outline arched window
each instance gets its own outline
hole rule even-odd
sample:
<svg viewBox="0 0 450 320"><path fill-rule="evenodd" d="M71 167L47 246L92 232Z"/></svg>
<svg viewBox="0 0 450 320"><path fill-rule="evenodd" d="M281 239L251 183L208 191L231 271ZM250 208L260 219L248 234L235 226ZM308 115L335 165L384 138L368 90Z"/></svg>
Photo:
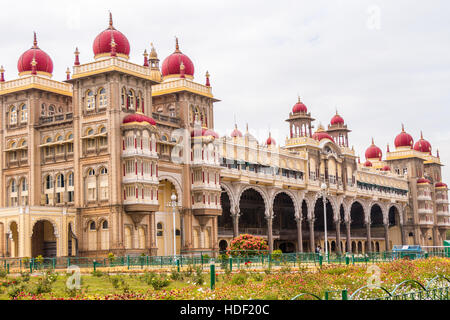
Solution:
<svg viewBox="0 0 450 320"><path fill-rule="evenodd" d="M18 124L17 123L17 108L14 106L13 105L10 109L10 125Z"/></svg>
<svg viewBox="0 0 450 320"><path fill-rule="evenodd" d="M12 181L11 179L10 189L11 193L17 192L16 185L16 183L14 179Z"/></svg>
<svg viewBox="0 0 450 320"><path fill-rule="evenodd" d="M92 222L91 220L89 229L92 230L96 230L95 222L93 220Z"/></svg>
<svg viewBox="0 0 450 320"><path fill-rule="evenodd" d="M41 117L47 116L46 115L46 106L47 105L43 104L41 106Z"/></svg>
<svg viewBox="0 0 450 320"><path fill-rule="evenodd" d="M121 105L124 106L126 105L126 100L127 102L126 96L127 98L126 89L124 88L122 89L121 98ZM128 105L127 106L128 108Z"/></svg>
<svg viewBox="0 0 450 320"><path fill-rule="evenodd" d="M99 108L105 108L107 105L107 101L106 90L104 88L100 88L98 94L98 98Z"/></svg>
<svg viewBox="0 0 450 320"><path fill-rule="evenodd" d="M26 178L23 178L21 182L21 188L22 192L24 192L28 190L28 187Z"/></svg>
<svg viewBox="0 0 450 320"><path fill-rule="evenodd" d="M101 167L100 174L103 175L107 174L107 169L103 167L102 169Z"/></svg>
<svg viewBox="0 0 450 320"><path fill-rule="evenodd" d="M87 110L91 110L95 109L95 99L94 92L90 90L89 89L86 93L86 108Z"/></svg>
<svg viewBox="0 0 450 320"><path fill-rule="evenodd" d="M49 116L53 116L55 114L55 110L56 110L54 105L50 105L48 108L48 114Z"/></svg>
<svg viewBox="0 0 450 320"><path fill-rule="evenodd" d="M73 153L73 142L69 142L68 144L67 142L67 153ZM67 136L67 140L72 141L73 141L73 134L71 133Z"/></svg>
<svg viewBox="0 0 450 320"><path fill-rule="evenodd" d="M170 118L171 117L176 117L176 110L174 106L170 106L169 111Z"/></svg>
<svg viewBox="0 0 450 320"><path fill-rule="evenodd" d="M63 113L63 109L60 105L60 107L58 107L58 113L61 114Z"/></svg>
<svg viewBox="0 0 450 320"><path fill-rule="evenodd" d="M46 187L47 191L48 189L52 189L53 187L53 179L51 175L48 175L46 178Z"/></svg>
<svg viewBox="0 0 450 320"><path fill-rule="evenodd" d="M27 122L28 117L27 108L27 107L24 103L21 107L20 113L21 111L21 117L20 115L21 121L22 123Z"/></svg>
<svg viewBox="0 0 450 320"><path fill-rule="evenodd" d="M90 170L89 168L88 175L91 176L95 176L95 170L91 168Z"/></svg>
<svg viewBox="0 0 450 320"><path fill-rule="evenodd" d="M57 187L60 188L64 188L64 176L63 174L59 174L57 177Z"/></svg>
<svg viewBox="0 0 450 320"><path fill-rule="evenodd" d="M135 109L135 96L134 91L130 89L128 92L127 103L128 108L131 109Z"/></svg>
<svg viewBox="0 0 450 320"><path fill-rule="evenodd" d="M70 173L68 177L68 186L72 186L70 187L74 186L74 174L72 173Z"/></svg>
<svg viewBox="0 0 450 320"><path fill-rule="evenodd" d="M108 229L108 221L106 220L104 221L103 221L102 225L102 229Z"/></svg>

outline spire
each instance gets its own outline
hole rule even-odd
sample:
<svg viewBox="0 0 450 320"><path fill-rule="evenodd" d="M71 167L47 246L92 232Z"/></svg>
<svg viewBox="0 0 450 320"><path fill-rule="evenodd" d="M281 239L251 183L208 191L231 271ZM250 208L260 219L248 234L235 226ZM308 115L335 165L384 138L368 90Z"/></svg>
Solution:
<svg viewBox="0 0 450 320"><path fill-rule="evenodd" d="M389 146L389 142L387 145L387 152L390 152Z"/></svg>
<svg viewBox="0 0 450 320"><path fill-rule="evenodd" d="M246 123L246 133L250 132L249 131L248 127L248 123Z"/></svg>
<svg viewBox="0 0 450 320"><path fill-rule="evenodd" d="M372 145L374 145L374 138L372 136Z"/></svg>
<svg viewBox="0 0 450 320"><path fill-rule="evenodd" d="M404 124L402 122L402 132L406 131L404 129Z"/></svg>
<svg viewBox="0 0 450 320"><path fill-rule="evenodd" d="M206 73L206 84L204 84L208 87L210 87L210 83L209 79L210 75L208 71Z"/></svg>
<svg viewBox="0 0 450 320"><path fill-rule="evenodd" d="M175 47L175 52L179 53L182 51L179 50L179 46L178 39L179 38L175 37L176 43L176 47L175 45L176 49Z"/></svg>
<svg viewBox="0 0 450 320"><path fill-rule="evenodd" d="M183 63L183 61L181 61L180 66L180 78L185 78L185 67Z"/></svg>
<svg viewBox="0 0 450 320"><path fill-rule="evenodd" d="M109 12L109 29L114 29L113 24L112 14L113 13Z"/></svg>
<svg viewBox="0 0 450 320"><path fill-rule="evenodd" d="M153 43L151 43L151 47L150 58L157 58L157 54L155 49L153 45Z"/></svg>
<svg viewBox="0 0 450 320"><path fill-rule="evenodd" d="M142 64L146 67L150 66L149 65L148 58L148 54L146 48L143 55L144 57L144 64Z"/></svg>
<svg viewBox="0 0 450 320"><path fill-rule="evenodd" d="M437 148L437 158L440 158L439 154L439 150Z"/></svg>
<svg viewBox="0 0 450 320"><path fill-rule="evenodd" d="M38 48L37 43L37 36L35 31L34 34L33 48Z"/></svg>
<svg viewBox="0 0 450 320"><path fill-rule="evenodd" d="M298 93L298 103L302 102L301 101L300 95Z"/></svg>
<svg viewBox="0 0 450 320"><path fill-rule="evenodd" d="M69 67L67 67L66 74L67 75L66 79L69 80L70 80L70 72L71 74Z"/></svg>
<svg viewBox="0 0 450 320"><path fill-rule="evenodd" d="M4 75L5 70L3 66L4 65L0 66L0 82L5 82Z"/></svg>
<svg viewBox="0 0 450 320"><path fill-rule="evenodd" d="M421 138L419 139L423 140L423 134L421 129Z"/></svg>
<svg viewBox="0 0 450 320"><path fill-rule="evenodd" d="M77 46L76 49L74 53L75 55L75 60L74 65L80 65L79 56L80 53Z"/></svg>

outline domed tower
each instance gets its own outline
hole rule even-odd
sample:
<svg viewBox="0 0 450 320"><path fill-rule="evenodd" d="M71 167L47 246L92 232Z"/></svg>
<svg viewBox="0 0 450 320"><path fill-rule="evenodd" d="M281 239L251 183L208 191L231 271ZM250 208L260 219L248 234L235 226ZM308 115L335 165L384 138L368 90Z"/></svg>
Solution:
<svg viewBox="0 0 450 320"><path fill-rule="evenodd" d="M290 138L307 137L312 137L312 130L313 126L311 124L314 120L308 112L306 105L300 100L300 97L298 97L298 102L293 106L292 111L289 115L289 118L285 121L289 122L290 128Z"/></svg>
<svg viewBox="0 0 450 320"><path fill-rule="evenodd" d="M36 32L34 36L33 46L28 50L23 53L19 58L17 66L20 78L29 75L38 75L50 78L52 77L53 68L53 64L52 60L49 55L38 47Z"/></svg>
<svg viewBox="0 0 450 320"><path fill-rule="evenodd" d="M156 50L155 49L153 45L153 43L151 43L151 51L149 57L149 64L151 71L150 75L152 76L150 77L156 81L161 82L162 80L162 76L159 67L159 61Z"/></svg>
<svg viewBox="0 0 450 320"><path fill-rule="evenodd" d="M94 58L95 60L107 58L114 52L117 57L127 60L129 59L130 45L126 36L119 31L115 29L113 25L112 15L110 12L109 24L108 28L99 34L95 39L93 45Z"/></svg>
<svg viewBox="0 0 450 320"><path fill-rule="evenodd" d="M344 119L339 115L337 111L336 112L336 113L332 118L329 125L328 124L328 129L327 131L334 139L339 146L348 148L348 133L352 131L348 129L346 124L344 123Z"/></svg>
<svg viewBox="0 0 450 320"><path fill-rule="evenodd" d="M178 79L182 77L192 80L194 79L194 65L190 58L186 55L181 52L179 47L178 38L176 40L175 51L170 55L163 61L161 70L164 81L171 79ZM184 65L184 71L183 68Z"/></svg>

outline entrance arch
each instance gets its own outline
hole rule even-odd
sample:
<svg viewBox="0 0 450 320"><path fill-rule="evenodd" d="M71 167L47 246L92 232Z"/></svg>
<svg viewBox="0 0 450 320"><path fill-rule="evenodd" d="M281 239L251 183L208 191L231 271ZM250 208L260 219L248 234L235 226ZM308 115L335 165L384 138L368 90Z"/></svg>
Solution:
<svg viewBox="0 0 450 320"><path fill-rule="evenodd" d="M364 236L365 237L366 236L366 232L364 218L364 210L362 204L357 201L356 201L352 203L350 211L350 222L351 220L350 228L352 235L352 237L360 238ZM362 252L362 242L359 241L357 245L357 252L354 251L353 246L352 249L353 253Z"/></svg>
<svg viewBox="0 0 450 320"><path fill-rule="evenodd" d="M184 231L184 228L180 228L181 223L179 211L175 208L175 227L173 224L173 208L168 205L171 201L172 194L175 194L177 198L177 205L181 205L182 202L180 190L173 178L169 177L160 178L158 192L158 198L159 210L155 214L155 219L156 225L154 225L155 231L157 235L156 239L157 245L157 256L180 254L181 244L181 235ZM173 232L178 229L182 231L176 235L176 251L174 254L173 249L174 245ZM138 247L138 242L134 246ZM134 233L137 229L132 231Z"/></svg>
<svg viewBox="0 0 450 320"><path fill-rule="evenodd" d="M36 257L40 255L44 257L57 257L57 239L55 235L55 229L53 225L50 221L46 220L39 220L34 224L33 229L31 244L31 249L32 257Z"/></svg>
<svg viewBox="0 0 450 320"><path fill-rule="evenodd" d="M229 195L224 188L222 188L222 192L220 197L220 201L222 209L222 213L218 218L218 232L220 235L224 234L228 234L233 232L233 222L231 214L231 203Z"/></svg>
<svg viewBox="0 0 450 320"><path fill-rule="evenodd" d="M8 249L10 258L11 257L18 257L19 253L19 243L18 226L17 222L13 221L12 223L11 221L9 228L10 230L10 234L8 238L9 247Z"/></svg>
<svg viewBox="0 0 450 320"><path fill-rule="evenodd" d="M267 235L267 222L265 218L265 210L266 212L265 202L262 195L259 192L252 188L249 188L242 193L239 202L240 213L239 224L239 233L247 233L255 235Z"/></svg>
<svg viewBox="0 0 450 320"><path fill-rule="evenodd" d="M276 248L277 246L284 252L295 252L295 242L298 241L297 228L297 223L295 219L295 210L294 203L291 197L287 193L281 192L275 196L273 204L274 219L273 220L273 233L279 235L279 240L276 241L275 246Z"/></svg>

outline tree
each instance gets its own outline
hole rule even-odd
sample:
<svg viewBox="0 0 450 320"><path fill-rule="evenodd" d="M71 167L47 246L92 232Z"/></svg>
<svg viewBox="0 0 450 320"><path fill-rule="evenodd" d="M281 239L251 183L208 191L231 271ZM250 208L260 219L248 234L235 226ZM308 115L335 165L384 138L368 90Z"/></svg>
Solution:
<svg viewBox="0 0 450 320"><path fill-rule="evenodd" d="M267 254L268 249L268 245L266 240L265 240L260 237L247 234L242 234L232 240L230 244L230 248L228 250L227 254L233 256L249 256L254 255Z"/></svg>

